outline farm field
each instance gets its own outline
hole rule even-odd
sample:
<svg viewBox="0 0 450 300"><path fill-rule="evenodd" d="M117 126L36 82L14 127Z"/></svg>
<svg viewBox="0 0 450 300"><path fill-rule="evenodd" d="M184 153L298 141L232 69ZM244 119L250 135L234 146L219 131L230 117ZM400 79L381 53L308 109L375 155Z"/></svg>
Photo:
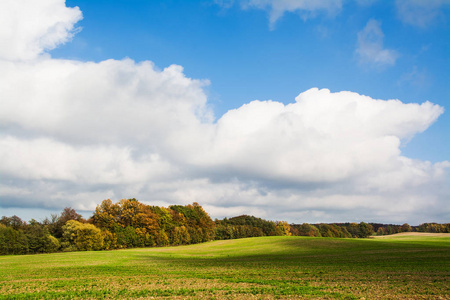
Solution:
<svg viewBox="0 0 450 300"><path fill-rule="evenodd" d="M375 239L344 239L297 237L264 237L210 242L196 245L161 248L143 248L111 251L59 253L38 255L0 256L0 299L152 299L156 298L187 299L385 299L450 299L450 234L435 235L397 235Z"/></svg>

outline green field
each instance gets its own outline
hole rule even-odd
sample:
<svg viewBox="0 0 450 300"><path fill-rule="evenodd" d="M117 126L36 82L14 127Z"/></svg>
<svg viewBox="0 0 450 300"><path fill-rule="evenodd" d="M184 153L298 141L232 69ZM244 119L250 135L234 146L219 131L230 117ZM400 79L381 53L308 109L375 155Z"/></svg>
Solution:
<svg viewBox="0 0 450 300"><path fill-rule="evenodd" d="M0 299L125 299L136 298L147 299L160 298L183 299L187 298L226 299L304 299L450 299L450 238L448 233L440 236L402 236L380 239L343 239L296 237L266 237L219 241L187 246L90 252L78 252L0 257Z"/></svg>

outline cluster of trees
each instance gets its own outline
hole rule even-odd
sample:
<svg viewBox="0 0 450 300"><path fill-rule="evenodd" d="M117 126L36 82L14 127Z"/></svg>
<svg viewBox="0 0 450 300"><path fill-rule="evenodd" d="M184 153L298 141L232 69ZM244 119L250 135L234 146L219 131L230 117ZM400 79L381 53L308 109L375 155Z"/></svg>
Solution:
<svg viewBox="0 0 450 300"><path fill-rule="evenodd" d="M236 217L220 220L215 219L216 239L232 239L249 237L268 236L300 236L323 237L352 238L365 238L370 236L374 233L372 225L363 222L359 223L329 224L310 224L306 223L300 224L289 224L284 221L269 221L251 216L244 215Z"/></svg>
<svg viewBox="0 0 450 300"><path fill-rule="evenodd" d="M305 223L301 224L295 224L291 225L291 231L293 235L300 236L324 237L347 238L366 238L370 236L374 233L372 225L364 222L358 223L347 223L327 224L323 223L319 224L311 224Z"/></svg>
<svg viewBox="0 0 450 300"><path fill-rule="evenodd" d="M373 223L374 230L376 233L376 235L387 235L405 232L411 232L414 230L413 227L406 223L402 225L386 224L381 224L375 223L374 225Z"/></svg>
<svg viewBox="0 0 450 300"><path fill-rule="evenodd" d="M127 248L189 244L205 242L215 238L215 224L201 206L196 203L184 206L174 205L167 208L163 207L145 205L134 199L123 199L116 203L108 199L103 201L95 210L91 218L86 220L71 208L65 208L60 215L52 215L50 219L46 218L43 222L38 222L33 219L28 224L16 216L10 217L3 217L0 221L0 254L48 253L58 251L70 251L103 250Z"/></svg>
<svg viewBox="0 0 450 300"><path fill-rule="evenodd" d="M123 199L116 203L108 199L103 201L95 210L90 218L86 220L72 208L65 208L60 215L52 215L41 222L32 219L29 223L22 221L18 216L8 217L3 216L0 220L0 254L49 253L59 251L73 251L102 250L141 247L194 244L214 240L235 239L239 238L265 236L301 236L351 238L367 238L375 233L380 235L411 231L432 232L450 232L450 224L425 223L415 227L406 224L400 225L390 225L369 223L306 224L289 224L284 221L269 221L251 216L244 215L232 218L212 221L209 215L196 203L189 205L173 205L168 208L148 205L141 203L135 199Z"/></svg>
<svg viewBox="0 0 450 300"><path fill-rule="evenodd" d="M418 226L411 226L406 223L402 225L385 224L375 223L368 223L362 222L360 223L345 223L323 224L309 224L305 223L300 225L296 224L291 224L291 231L292 235L304 236L325 237L356 238L366 238L372 235L387 235L405 232L419 232L442 233L450 233L450 223L443 224L433 223L424 223Z"/></svg>
<svg viewBox="0 0 450 300"><path fill-rule="evenodd" d="M415 230L419 232L423 232L440 233L450 233L450 223L443 224L433 223L424 223L416 227L414 227Z"/></svg>
<svg viewBox="0 0 450 300"><path fill-rule="evenodd" d="M89 221L98 228L100 229L104 237L104 249L174 245L191 244L205 242L214 239L214 223L201 206L194 202L193 204L184 206L178 205L169 206L168 208L155 206L151 206L141 203L135 199L126 199L120 200L117 204L108 199L103 201L96 209L93 215Z"/></svg>
<svg viewBox="0 0 450 300"><path fill-rule="evenodd" d="M359 223L331 224L310 224L306 223L300 224L289 224L284 221L269 221L251 216L244 215L233 218L220 220L215 219L216 239L232 239L249 237L268 236L300 236L323 237L352 238L365 238L370 236L374 233L372 225L363 222Z"/></svg>
<svg viewBox="0 0 450 300"><path fill-rule="evenodd" d="M450 233L450 223L443 224L433 223L424 223L418 226L411 226L406 223L402 225L382 224L375 223L372 224L377 235L388 235L397 233L408 232L419 232L442 233Z"/></svg>
<svg viewBox="0 0 450 300"><path fill-rule="evenodd" d="M46 218L43 222L39 222L33 219L28 223L24 222L17 216L8 217L4 216L0 219L0 254L15 254L38 253L49 253L59 251L67 240L64 236L66 225L70 221L76 222L83 221L82 216L77 213L71 208L65 208L60 215L52 215L50 219Z"/></svg>
<svg viewBox="0 0 450 300"><path fill-rule="evenodd" d="M215 220L215 239L221 240L228 239L235 239L248 237L271 236L280 236L284 235L289 236L291 235L291 227L286 221L267 221L253 216L241 215L243 216L234 217L229 219L225 218L222 220Z"/></svg>

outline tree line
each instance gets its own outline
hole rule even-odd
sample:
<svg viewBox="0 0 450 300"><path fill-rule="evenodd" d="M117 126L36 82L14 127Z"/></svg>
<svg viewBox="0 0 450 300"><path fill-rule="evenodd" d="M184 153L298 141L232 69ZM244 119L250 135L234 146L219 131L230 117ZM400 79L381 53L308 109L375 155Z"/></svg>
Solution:
<svg viewBox="0 0 450 300"><path fill-rule="evenodd" d="M60 251L77 251L118 249L140 247L147 247L194 244L214 240L236 239L240 238L266 236L301 236L351 238L365 238L375 234L380 235L411 231L432 232L450 232L450 224L425 223L414 227L407 224L399 225L389 225L363 222L359 223L309 224L290 224L284 221L270 221L255 217L245 215L213 221L208 214L198 203L165 207L146 205L134 199L123 199L115 203L108 199L98 205L90 218L86 220L72 208L68 207L63 210L60 215L54 214L40 222L33 219L27 223L16 216L9 217L3 216L0 220L0 254L19 254L48 253Z"/></svg>
<svg viewBox="0 0 450 300"><path fill-rule="evenodd" d="M388 235L397 233L408 232L418 232L441 233L450 233L450 223L438 224L440 223L424 223L417 226L411 226L406 223L402 225L386 224L373 223L374 230L376 233L376 235Z"/></svg>

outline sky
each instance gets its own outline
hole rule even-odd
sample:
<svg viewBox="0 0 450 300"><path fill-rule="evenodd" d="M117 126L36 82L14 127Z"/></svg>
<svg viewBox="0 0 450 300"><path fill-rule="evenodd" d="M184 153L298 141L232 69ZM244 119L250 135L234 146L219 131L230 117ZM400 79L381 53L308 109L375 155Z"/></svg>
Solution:
<svg viewBox="0 0 450 300"><path fill-rule="evenodd" d="M213 219L247 214L270 220L284 220L291 223L348 222L376 222L417 225L424 222L450 222L450 0L234 0L196 1L102 0L1 0L0 6L0 215L41 220L70 206L88 218L103 199L135 198L146 204L164 206L199 202Z"/></svg>

